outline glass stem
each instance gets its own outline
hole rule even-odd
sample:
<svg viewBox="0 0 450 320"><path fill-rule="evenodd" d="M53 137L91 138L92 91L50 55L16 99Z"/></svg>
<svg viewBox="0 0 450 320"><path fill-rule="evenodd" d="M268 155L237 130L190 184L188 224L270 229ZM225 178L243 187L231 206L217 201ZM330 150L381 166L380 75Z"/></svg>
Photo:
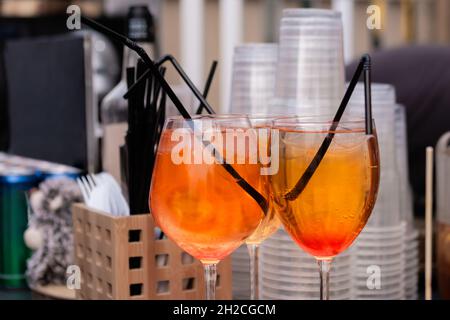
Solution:
<svg viewBox="0 0 450 320"><path fill-rule="evenodd" d="M215 300L216 285L217 273L217 263L210 263L208 264L204 264L204 274L206 289L206 300Z"/></svg>
<svg viewBox="0 0 450 320"><path fill-rule="evenodd" d="M260 249L258 244L247 244L250 260L250 268L251 290L251 300L259 300L259 249Z"/></svg>
<svg viewBox="0 0 450 320"><path fill-rule="evenodd" d="M319 267L320 279L320 300L329 300L329 278L331 267L332 259L317 259Z"/></svg>

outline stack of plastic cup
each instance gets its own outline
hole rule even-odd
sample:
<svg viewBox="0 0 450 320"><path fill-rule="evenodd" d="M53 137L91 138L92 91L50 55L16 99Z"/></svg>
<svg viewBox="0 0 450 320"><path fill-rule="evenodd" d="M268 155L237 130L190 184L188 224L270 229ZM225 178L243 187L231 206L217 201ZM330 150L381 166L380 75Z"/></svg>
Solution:
<svg viewBox="0 0 450 320"><path fill-rule="evenodd" d="M232 253L232 293L233 299L238 300L246 300L250 299L250 263L248 251L245 243Z"/></svg>
<svg viewBox="0 0 450 320"><path fill-rule="evenodd" d="M418 249L417 234L412 224L412 204L408 180L406 125L403 107L396 104L395 97L395 90L392 86L385 84L372 84L372 104L380 151L380 186L376 204L367 224L355 243L354 248L355 260L354 273L355 299L417 299ZM364 115L364 90L362 84L358 84L348 106L350 113Z"/></svg>
<svg viewBox="0 0 450 320"><path fill-rule="evenodd" d="M412 201L412 192L409 185L408 162L407 158L408 152L407 145L408 147L406 123L406 114L404 106L397 104L395 109L396 137L397 160L400 174L400 192L401 208L403 219L406 223L405 248L405 271L404 275L405 283L405 299L410 300L418 300L418 286L419 262L419 233L414 226L414 217Z"/></svg>
<svg viewBox="0 0 450 320"><path fill-rule="evenodd" d="M318 265L315 259L310 255L306 253L296 244L293 241L284 229L280 228L273 236L265 241L262 245L260 259L260 299L287 300L301 299L304 300L318 300L320 296L320 281ZM351 272L352 256L350 251L346 251L334 259L330 275L330 298L334 300L339 300L350 299L352 296Z"/></svg>
<svg viewBox="0 0 450 320"><path fill-rule="evenodd" d="M251 43L236 47L234 52L232 78L231 103L231 113L262 114L267 114L269 111L269 102L273 97L274 93L275 77L277 63L278 45L271 43Z"/></svg>
<svg viewBox="0 0 450 320"><path fill-rule="evenodd" d="M279 51L275 91L275 97L272 103L274 108L281 110L273 110L279 113L305 114L305 108L321 113L327 113L331 114L336 110L343 95L345 82L344 74L343 41L341 13L335 11L322 9L285 9L283 13L280 26L279 43ZM309 111L307 115L311 115Z"/></svg>

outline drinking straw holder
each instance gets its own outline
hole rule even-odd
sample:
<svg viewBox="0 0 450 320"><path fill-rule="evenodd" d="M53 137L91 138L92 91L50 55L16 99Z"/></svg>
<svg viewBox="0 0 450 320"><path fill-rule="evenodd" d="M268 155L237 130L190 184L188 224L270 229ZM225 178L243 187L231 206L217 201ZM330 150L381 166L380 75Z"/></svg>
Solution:
<svg viewBox="0 0 450 320"><path fill-rule="evenodd" d="M204 299L203 269L199 261L195 260L169 239L155 240L154 229L155 225L151 214L132 215L125 217L111 216L87 207L82 204L74 204L73 209L74 241L75 264L79 266L81 273L81 288L77 292L77 299L127 299L134 300L149 299L158 300L181 299ZM231 260L227 258L218 265L217 299L231 299Z"/></svg>

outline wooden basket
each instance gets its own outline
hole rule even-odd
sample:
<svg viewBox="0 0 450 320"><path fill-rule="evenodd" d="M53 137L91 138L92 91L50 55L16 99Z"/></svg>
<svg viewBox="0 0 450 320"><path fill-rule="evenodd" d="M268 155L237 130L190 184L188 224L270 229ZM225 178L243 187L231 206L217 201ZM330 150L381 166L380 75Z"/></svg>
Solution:
<svg viewBox="0 0 450 320"><path fill-rule="evenodd" d="M91 209L81 204L74 204L73 209L74 239L75 251L75 262L81 269L81 289L77 291L77 298L84 299L204 299L204 284L203 269L200 263L188 255L169 239L154 240L154 222L150 214L135 215L126 217L113 217ZM227 259L219 263L216 295L217 299L231 299L231 260Z"/></svg>

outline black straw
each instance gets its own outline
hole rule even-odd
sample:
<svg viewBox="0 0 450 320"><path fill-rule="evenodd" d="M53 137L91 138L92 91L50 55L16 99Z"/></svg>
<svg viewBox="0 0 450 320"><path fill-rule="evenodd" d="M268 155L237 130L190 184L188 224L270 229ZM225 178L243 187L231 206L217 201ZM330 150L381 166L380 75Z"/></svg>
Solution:
<svg viewBox="0 0 450 320"><path fill-rule="evenodd" d="M203 93L203 97L206 99L208 95L210 89L215 73L218 63L216 60L214 60L210 68L210 69L204 89ZM200 103L199 107L197 109L196 114L198 115L202 113L203 109L203 104Z"/></svg>
<svg viewBox="0 0 450 320"><path fill-rule="evenodd" d="M135 153L135 142L133 138L134 131L135 125L135 114L136 110L130 106L135 106L136 102L136 97L134 96L128 101L128 128L127 133L125 139L126 153L127 175L128 195L130 210L130 214L135 214L136 212L135 206L136 202L136 194L135 189L136 187L135 176L133 172L136 164L135 161L136 160ZM127 86L131 86L135 80L135 68L131 67L126 69L127 82Z"/></svg>
<svg viewBox="0 0 450 320"><path fill-rule="evenodd" d="M303 191L320 164L334 137L336 129L349 101L352 94L357 84L363 70L364 70L365 102L365 111L366 134L372 134L372 119L370 87L370 80L371 82L370 73L371 69L370 56L366 54L361 59L353 76L336 113L327 135L318 150L313 159L301 177L293 188L283 196L288 200L292 201L296 199L301 193Z"/></svg>
<svg viewBox="0 0 450 320"><path fill-rule="evenodd" d="M372 114L372 110L371 87L371 60L369 55L365 55L364 68L363 66L364 72L364 82L365 104L365 110L366 130L366 134L370 135L373 131Z"/></svg>
<svg viewBox="0 0 450 320"><path fill-rule="evenodd" d="M151 124L146 123L146 118L145 116L146 110L150 109L150 105L145 106L146 96L147 83L144 82L139 85L135 95L135 104L131 106L135 112L134 126L132 134L132 138L134 143L133 147L134 147L133 155L135 159L132 169L133 170L132 174L135 178L134 190L135 203L133 204L134 210L131 210L131 202L130 205L130 213L139 214L149 212L147 201L148 193L148 188L145 186L151 182L148 180L149 172L149 161L148 144L154 144L155 142L150 140L150 136L147 131L151 128ZM136 73L136 79L145 71L146 67L142 59L139 59L137 64ZM151 92L147 92L148 96L153 94Z"/></svg>

